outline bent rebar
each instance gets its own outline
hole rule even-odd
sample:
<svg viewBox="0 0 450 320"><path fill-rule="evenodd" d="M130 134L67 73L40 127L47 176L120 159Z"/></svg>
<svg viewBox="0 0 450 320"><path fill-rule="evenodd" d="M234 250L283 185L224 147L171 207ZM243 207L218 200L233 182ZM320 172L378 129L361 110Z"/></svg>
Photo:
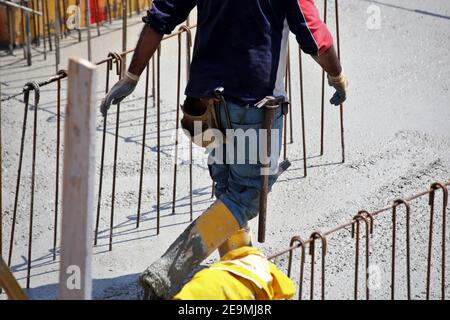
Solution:
<svg viewBox="0 0 450 320"><path fill-rule="evenodd" d="M428 250L427 278L426 287L426 299L429 300L430 296L431 272L432 253L433 231L433 222L435 203L435 194L436 190L441 189L443 193L443 203L442 212L443 216L442 239L442 252L441 265L442 269L441 282L441 299L445 301L445 269L446 237L446 209L448 205L448 190L443 182L436 182L431 185L431 191L429 195L430 217L430 222Z"/></svg>
<svg viewBox="0 0 450 320"><path fill-rule="evenodd" d="M109 251L112 251L114 220L115 202L116 188L117 163L118 153L119 128L120 124L120 101L118 104L117 102L116 121L115 133L114 152L113 169L112 190L111 209L110 220L109 248ZM116 53L116 62L117 72L118 74L120 69L119 79L121 79L123 75L124 66L124 61L122 55Z"/></svg>
<svg viewBox="0 0 450 320"><path fill-rule="evenodd" d="M21 177L23 158L26 131L28 110L29 106L29 100L30 90L34 90L34 101L37 106L40 99L40 92L39 85L35 82L30 82L24 85L23 91L25 104L24 113L22 132L20 148L19 156L18 173L16 183L16 188L14 204L13 215L10 237L10 244L8 258L8 267L12 266L11 265L11 261L13 252L15 231L16 222L19 196Z"/></svg>
<svg viewBox="0 0 450 320"><path fill-rule="evenodd" d="M300 265L299 284L299 300L303 299L302 298L303 287L304 275L305 253L305 243L299 236L295 236L291 239L290 244L290 248L292 248L289 252L288 269L287 274L289 278L291 275L292 262L293 254L293 250L300 247L301 249ZM295 243L299 244L294 248Z"/></svg>
<svg viewBox="0 0 450 320"><path fill-rule="evenodd" d="M311 265L311 270L310 299L314 301L314 277L315 255L315 239L321 239L322 244L322 248L321 252L322 254L321 261L322 269L321 273L322 277L321 286L322 286L321 291L321 299L325 301L325 259L327 248L327 243L326 236L320 232L315 231L311 234L310 238L311 240L310 245Z"/></svg>
<svg viewBox="0 0 450 320"><path fill-rule="evenodd" d="M366 296L366 300L370 300L370 295L368 281L368 272L370 264L369 265L370 247L370 241L371 225L368 218L364 215L370 214L364 210L363 211L359 211L357 215L353 218L354 222L352 225L352 238L355 238L355 223L356 225L356 230L355 263L355 268L354 291L354 300L358 300L358 287L359 265L359 249L360 227L360 223L362 220L365 224L366 234L366 239L365 246L366 244L365 253L365 276Z"/></svg>
<svg viewBox="0 0 450 320"><path fill-rule="evenodd" d="M411 210L410 206L408 202L402 199L396 199L393 204L394 208L395 214L396 214L397 207L401 205L404 205L406 212L406 257L407 277L407 296L408 300L411 300L411 281L410 260L410 214Z"/></svg>
<svg viewBox="0 0 450 320"><path fill-rule="evenodd" d="M56 146L56 162L55 185L55 200L54 207L55 205L54 220L54 224L53 247L53 259L55 262L56 258L57 237L58 225L58 221L59 199L59 189L60 155L60 149L61 139L60 135L61 127L61 77L67 77L67 70L59 70L57 74L59 77L57 81L57 123Z"/></svg>

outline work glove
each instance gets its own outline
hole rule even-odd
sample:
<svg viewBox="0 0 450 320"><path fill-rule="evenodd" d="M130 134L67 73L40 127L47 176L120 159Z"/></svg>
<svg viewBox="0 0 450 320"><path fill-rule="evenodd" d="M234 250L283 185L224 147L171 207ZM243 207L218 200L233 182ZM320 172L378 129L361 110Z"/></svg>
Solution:
<svg viewBox="0 0 450 320"><path fill-rule="evenodd" d="M338 76L332 76L328 75L328 82L330 86L335 87L336 91L332 98L330 99L330 103L337 106L341 105L346 99L347 97L348 81L343 71L342 71L340 75Z"/></svg>
<svg viewBox="0 0 450 320"><path fill-rule="evenodd" d="M119 103L123 100L133 92L139 80L139 76L134 75L127 71L123 77L113 86L109 92L102 101L100 108L103 116L106 116L109 109L111 105L111 103L115 105Z"/></svg>

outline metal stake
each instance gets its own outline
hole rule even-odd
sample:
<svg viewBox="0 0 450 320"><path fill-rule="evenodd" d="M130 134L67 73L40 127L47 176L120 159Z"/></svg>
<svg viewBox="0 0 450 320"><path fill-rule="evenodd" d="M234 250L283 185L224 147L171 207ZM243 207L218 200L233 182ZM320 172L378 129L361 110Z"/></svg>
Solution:
<svg viewBox="0 0 450 320"><path fill-rule="evenodd" d="M97 30L97 35L100 36L100 24L99 9L99 5L98 0L94 0L94 5L96 22Z"/></svg>
<svg viewBox="0 0 450 320"><path fill-rule="evenodd" d="M181 78L181 33L178 36L178 58L177 81L177 92L176 115L176 135L175 142L174 165L173 188L172 195L173 193L172 206L172 214L174 214L176 205L177 178L178 156L178 146L179 142L178 135L179 125L179 121L180 111L179 113L180 105Z"/></svg>
<svg viewBox="0 0 450 320"><path fill-rule="evenodd" d="M25 19L26 39L26 49L27 65L30 66L32 65L31 46L31 39L30 20L30 14L27 10L24 14L25 14Z"/></svg>
<svg viewBox="0 0 450 320"><path fill-rule="evenodd" d="M2 117L1 102L1 98L0 101L0 257L4 256L3 255L3 164L2 151L3 153L2 144ZM0 98L1 96L1 81L0 83ZM1 294L1 289L0 292Z"/></svg>
<svg viewBox="0 0 450 320"><path fill-rule="evenodd" d="M340 123L341 139L342 159L342 163L346 162L345 161L345 151L344 130L344 126L343 111L344 107L342 103L340 106ZM338 57L339 59L341 58L340 43L339 21L339 17L338 0L335 0L335 6L336 26L336 33Z"/></svg>
<svg viewBox="0 0 450 320"><path fill-rule="evenodd" d="M149 63L147 63L146 74L145 94L144 111L144 121L143 125L142 144L141 155L140 176L138 196L138 202L136 228L138 228L140 223L141 205L142 197L143 179L144 167L145 145L146 136L147 116L148 105L149 83L149 67L150 69Z"/></svg>
<svg viewBox="0 0 450 320"><path fill-rule="evenodd" d="M56 147L56 161L55 194L55 199L54 228L53 251L53 260L56 260L57 232L58 226L58 219L59 197L59 180L60 158L60 140L61 108L61 79L58 79L57 84L57 124ZM64 74L66 73L63 69L58 74Z"/></svg>
<svg viewBox="0 0 450 320"><path fill-rule="evenodd" d="M45 11L43 19L45 20L46 18L46 24L44 21L44 23L47 27L47 32L49 44L49 51L52 51L52 43L50 27L49 14L48 5L48 1L41 0L43 1L44 11ZM45 31L44 32L45 34Z"/></svg>
<svg viewBox="0 0 450 320"><path fill-rule="evenodd" d="M34 207L35 185L35 178L36 156L37 130L37 117L38 103L40 102L35 100L34 116L33 131L33 137L32 158L32 162L31 185L30 213L29 228L28 248L27 269L27 274L26 287L30 288L31 267L32 253L33 228Z"/></svg>
<svg viewBox="0 0 450 320"><path fill-rule="evenodd" d="M407 279L407 299L411 301L411 292L410 259L410 210L411 212L410 205L405 200L401 199L398 199L394 201L394 206L393 210L395 211L394 215L396 215L396 211L398 206L400 205L404 205L405 206L406 214L406 259L407 273L406 271Z"/></svg>
<svg viewBox="0 0 450 320"><path fill-rule="evenodd" d="M110 219L110 223L109 246L109 251L112 251L113 230L114 224L115 197L116 189L116 180L117 168L118 146L119 135L120 117L120 103L117 104L116 122L115 137L114 152L113 169L112 192L111 212ZM118 55L120 58L120 70L124 70L122 56ZM122 71L119 78L120 80L122 76Z"/></svg>
<svg viewBox="0 0 450 320"><path fill-rule="evenodd" d="M310 245L311 265L311 276L310 299L314 301L314 278L315 256L315 239L321 239L322 245L322 251L321 249L322 255L321 259L322 269L322 285L321 296L322 300L325 300L325 259L327 247L327 242L325 237L322 233L318 232L313 232L310 237L311 241Z"/></svg>
<svg viewBox="0 0 450 320"><path fill-rule="evenodd" d="M157 50L157 108L157 233L159 236L160 230L160 211L161 189L160 172L161 156L160 152L161 146L160 142L161 137L160 120L160 105L161 101L160 90L160 66L161 46L159 46Z"/></svg>
<svg viewBox="0 0 450 320"><path fill-rule="evenodd" d="M91 13L90 8L90 2L89 0L85 0L85 7L86 5L85 12L85 21L87 33L87 40L88 56L88 60L91 61L92 61L92 57L91 40L91 27L90 18Z"/></svg>
<svg viewBox="0 0 450 320"><path fill-rule="evenodd" d="M19 158L17 179L16 182L16 187L14 204L12 224L11 223L10 244L8 258L8 267L12 266L11 265L11 260L13 252L15 230L17 214L19 195L21 178L21 174L23 158L24 147L26 130L29 100L29 91L24 89L24 93L25 103L23 123L21 140Z"/></svg>
<svg viewBox="0 0 450 320"><path fill-rule="evenodd" d="M324 123L325 103L325 72L326 71L322 70L322 86L321 115L321 138L320 155L321 157L324 153ZM326 25L327 19L327 7L328 1L324 0L324 18L323 20Z"/></svg>
<svg viewBox="0 0 450 320"><path fill-rule="evenodd" d="M307 162L306 141L306 133L305 122L304 101L303 79L302 54L300 46L299 47L299 63L300 85L300 101L301 113L302 133L303 155L304 177L308 176L307 175Z"/></svg>

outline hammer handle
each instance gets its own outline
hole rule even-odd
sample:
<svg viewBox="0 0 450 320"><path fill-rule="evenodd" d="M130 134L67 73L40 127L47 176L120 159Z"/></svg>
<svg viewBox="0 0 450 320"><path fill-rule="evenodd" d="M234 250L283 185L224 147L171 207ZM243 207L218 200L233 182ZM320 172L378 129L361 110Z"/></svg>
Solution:
<svg viewBox="0 0 450 320"><path fill-rule="evenodd" d="M274 113L275 109L270 107L266 107L264 113L264 118L263 127L266 131L266 135L262 134L259 138L267 140L262 142L259 146L263 149L261 153L262 157L261 161L262 163L261 183L260 190L259 213L258 238L258 242L263 243L265 242L267 203L269 184L270 159L271 149L271 133L274 117Z"/></svg>

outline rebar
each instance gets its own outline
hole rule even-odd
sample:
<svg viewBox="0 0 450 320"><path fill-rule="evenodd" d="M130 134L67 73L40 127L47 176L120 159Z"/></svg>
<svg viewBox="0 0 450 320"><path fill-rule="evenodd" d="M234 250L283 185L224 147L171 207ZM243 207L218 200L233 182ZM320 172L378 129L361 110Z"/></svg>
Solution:
<svg viewBox="0 0 450 320"><path fill-rule="evenodd" d="M321 128L320 149L320 155L321 157L324 153L324 139L325 111L325 70L322 69L322 78L321 105ZM324 16L323 21L326 25L327 21L327 10L328 0L324 0Z"/></svg>
<svg viewBox="0 0 450 320"><path fill-rule="evenodd" d="M99 5L98 0L94 0L94 7L95 13L94 11L96 21L97 31L97 36L99 36L101 35L100 30L100 22L99 9Z"/></svg>
<svg viewBox="0 0 450 320"><path fill-rule="evenodd" d="M58 225L58 219L59 197L59 181L60 159L60 147L61 115L61 80L62 79L58 78L57 83L57 123L56 146L56 163L55 186L55 200L54 204L55 208L54 217L54 227L53 248L53 260L56 260L57 235ZM61 70L57 73L66 77L68 73L64 70Z"/></svg>
<svg viewBox="0 0 450 320"><path fill-rule="evenodd" d="M109 251L112 251L114 220L115 205L116 187L117 164L118 152L119 129L120 125L120 101L118 104L117 102L116 117L115 135L114 150L113 168L112 191L111 211L110 218L110 224L109 245ZM124 66L123 68L124 62L121 55L117 54L117 58L119 62L121 72L118 79L121 79L123 74Z"/></svg>
<svg viewBox="0 0 450 320"><path fill-rule="evenodd" d="M148 101L149 85L149 72L150 66L147 62L146 73L145 91L144 110L144 120L143 125L142 144L141 153L140 176L139 184L138 199L138 203L136 223L136 228L138 228L140 223L141 210L142 194L143 185L144 163L146 134L147 120Z"/></svg>
<svg viewBox="0 0 450 320"><path fill-rule="evenodd" d="M192 137L190 137L190 141L189 160L189 197L190 203L189 201L190 215L190 220L192 223L193 219L193 141Z"/></svg>
<svg viewBox="0 0 450 320"><path fill-rule="evenodd" d="M392 242L391 249L392 247L391 260L391 300L394 300L395 294L395 285L396 257L396 210L394 205L392 208Z"/></svg>
<svg viewBox="0 0 450 320"><path fill-rule="evenodd" d="M37 46L40 46L41 36L41 31L42 15L39 16L33 15L34 19L36 20L37 30L36 36ZM40 0L33 0L33 5L35 9L35 11L38 11L42 13L42 10L40 6Z"/></svg>
<svg viewBox="0 0 450 320"><path fill-rule="evenodd" d="M19 155L18 172L16 180L16 187L14 204L13 211L13 215L11 227L10 239L10 243L8 257L8 267L12 266L11 265L11 261L13 252L15 230L17 215L18 204L20 187L21 177L21 173L23 160L24 146L25 138L27 123L28 110L29 100L29 92L28 87L24 87L24 92L25 104L23 122L21 139ZM35 100L38 99L39 101L39 96L36 92Z"/></svg>
<svg viewBox="0 0 450 320"><path fill-rule="evenodd" d="M188 82L190 78L191 51L192 43L192 38L191 29L187 25L181 27L179 31L186 31L186 81ZM190 144L189 159L190 157L189 166L189 176L190 186L189 193L190 221L193 221L193 142L191 136L190 140Z"/></svg>
<svg viewBox="0 0 450 320"><path fill-rule="evenodd" d="M283 112L283 160L287 160L287 125L288 127L287 118L287 114ZM285 73L286 71L285 84L285 91L287 94L288 90L288 67L288 63L286 63L286 68Z"/></svg>
<svg viewBox="0 0 450 320"><path fill-rule="evenodd" d="M161 123L160 118L160 106L161 102L160 89L160 65L161 49L161 45L159 45L157 51L157 82L156 86L157 90L157 236L160 232L160 214L161 192L161 179L160 174L161 174L160 170L161 158L161 131L160 127Z"/></svg>
<svg viewBox="0 0 450 320"><path fill-rule="evenodd" d="M97 245L98 241L99 220L100 220L101 204L103 181L104 166L105 156L106 135L107 117L107 112L103 116L102 144L101 149L101 156L99 178L99 187L97 207L97 212L95 228L94 241L94 245ZM116 64L116 75L120 77L120 56L116 53L110 52L107 56L114 60L107 60L106 75L105 94L109 93L109 84L110 72L112 69L113 62Z"/></svg>
<svg viewBox="0 0 450 320"><path fill-rule="evenodd" d="M408 202L402 199L399 199L395 200L393 205L394 215L395 216L397 211L396 211L398 206L403 205L404 205L406 213L406 263L407 273L406 271L407 279L407 299L411 301L411 281L410 258L410 213L411 211L410 206Z"/></svg>
<svg viewBox="0 0 450 320"><path fill-rule="evenodd" d="M85 0L85 26L87 34L87 42L88 60L91 61L92 61L92 55L91 36L91 20L90 22L91 17L90 4L90 0Z"/></svg>
<svg viewBox="0 0 450 320"><path fill-rule="evenodd" d="M13 22L14 18L13 10L11 7L7 7L8 24L9 32L9 50L11 55L14 55L15 35L14 33L15 29L15 23Z"/></svg>
<svg viewBox="0 0 450 320"><path fill-rule="evenodd" d="M31 43L31 39L30 20L30 14L29 12L25 12L25 22L26 42L26 53L27 65L30 66L32 65ZM25 38L25 33L24 36Z"/></svg>
<svg viewBox="0 0 450 320"><path fill-rule="evenodd" d="M126 0L122 0L122 51L126 51L127 45L127 8L128 4ZM124 68L126 67L126 55L123 55L123 59L122 68ZM125 70L123 69L122 72L123 74Z"/></svg>
<svg viewBox="0 0 450 320"><path fill-rule="evenodd" d="M151 60L152 60L152 99L153 104L152 105L154 109L156 106L156 68L154 56L153 56Z"/></svg>
<svg viewBox="0 0 450 320"><path fill-rule="evenodd" d="M287 65L287 69L288 89L288 96L290 105L292 105L292 89L291 64L290 45L288 40ZM294 140L293 139L293 115L292 110L290 110L289 115L289 119L290 139L290 143L292 144Z"/></svg>
<svg viewBox="0 0 450 320"><path fill-rule="evenodd" d="M42 88L43 87L66 77L66 76L57 75L59 70L57 70L55 75L46 80L39 82L39 86ZM2 98L1 101L5 101L10 100L16 98L21 95L23 95L22 91L12 95L8 95L6 98ZM162 41L164 41L176 36L177 36L181 33L182 33L186 32L184 30L180 31L174 32L173 33L164 37L163 37ZM101 65L105 63L108 63L108 61L112 61L116 59L113 57L109 57L107 58L99 61L94 64L99 65ZM134 52L134 49L128 49L128 50L118 53L121 56L125 56L129 54ZM191 25L193 26L188 27L189 30L196 28L196 25ZM155 102L156 104L156 100L155 98ZM155 96L155 94L152 95Z"/></svg>
<svg viewBox="0 0 450 320"><path fill-rule="evenodd" d="M38 26L36 17L33 14L32 21L33 19L32 27L32 31L34 35L33 41L32 42L37 46L39 45ZM33 0L30 1L26 3L28 7L28 3L31 3L31 9L34 11L36 11L35 1Z"/></svg>
<svg viewBox="0 0 450 320"><path fill-rule="evenodd" d="M78 37L78 41L81 42L82 40L81 30L79 25L77 25L77 26L76 30L77 28ZM81 8L80 4L80 0L77 0L76 3L77 7L80 8Z"/></svg>
<svg viewBox="0 0 450 320"><path fill-rule="evenodd" d="M34 210L35 189L36 157L37 135L37 127L38 123L37 121L38 107L39 99L35 99L34 104L34 111L33 134L32 157L31 187L30 194L30 208L29 231L28 246L27 269L27 274L26 287L30 288L31 267L32 255L33 226ZM37 95L39 92L39 87L37 83L33 82L26 85L28 87L27 92L33 89Z"/></svg>
<svg viewBox="0 0 450 320"><path fill-rule="evenodd" d="M298 47L299 55L299 74L300 79L299 83L300 89L300 101L301 115L302 135L303 157L304 177L308 176L307 175L307 162L306 141L306 132L305 123L304 102L303 77L302 56L302 54L300 46Z"/></svg>
<svg viewBox="0 0 450 320"><path fill-rule="evenodd" d="M325 301L325 259L327 248L327 243L326 236L319 232L313 232L310 237L311 241L310 246L311 264L311 274L310 295L310 299L314 301L314 280L315 258L315 239L321 239L322 247L321 254L322 252L321 261L322 268L321 271L321 299Z"/></svg>
<svg viewBox="0 0 450 320"><path fill-rule="evenodd" d="M44 55L44 60L48 59L47 58L47 42L45 32L45 15L44 13L41 17L42 29L42 35ZM43 0L39 0L38 4L39 6L39 11L44 12L44 7ZM40 30L39 31L40 33Z"/></svg>
<svg viewBox="0 0 450 320"><path fill-rule="evenodd" d="M68 18L67 13L68 3L67 5L67 0L63 0L62 2L64 10L63 11L63 15L64 22L67 22ZM66 38L68 33L69 35L70 33L70 29L68 28L67 27L66 23L64 23L64 34Z"/></svg>
<svg viewBox="0 0 450 320"><path fill-rule="evenodd" d="M345 163L345 150L344 129L344 113L343 115L344 106L342 103L339 107L340 111L340 125L341 141L342 163ZM339 20L339 9L338 0L335 0L335 9L336 31L336 36L337 48L338 58L341 59L340 41Z"/></svg>
<svg viewBox="0 0 450 320"><path fill-rule="evenodd" d="M303 247L309 244L310 248L311 262L311 281L310 298L314 300L314 286L315 282L314 277L315 253L314 251L316 239L322 239L322 250L326 244L326 237L333 234L350 227L352 228L352 236L355 237L355 228L356 226L357 241L357 246L355 261L355 298L357 298L358 278L359 244L359 222L364 221L366 228L366 299L369 299L368 271L370 252L370 248L369 235L373 235L374 225L374 217L392 210L392 222L393 226L392 237L392 250L391 297L395 298L395 255L396 225L397 207L404 204L406 211L406 256L407 298L411 299L411 292L410 233L410 202L426 195L429 195L430 215L430 234L428 243L427 274L427 299L429 299L430 293L431 265L432 257L431 253L432 249L432 243L435 190L442 189L443 194L442 249L441 270L442 274L441 281L441 299L445 300L445 276L446 226L446 211L448 204L448 186L450 186L450 182L444 183L436 182L428 190L414 195L405 199L397 199L389 207L377 210L371 213L367 211L359 211L352 221L347 222L325 232L321 233L316 232L309 238L301 243ZM271 256L267 259L272 260L289 252L288 269L288 276L291 276L292 257L293 251L301 246L294 240L300 237L295 237L291 239L289 248ZM323 258L322 263L322 290L324 290L325 278L325 261ZM326 249L321 251L324 258ZM322 297L325 298L325 292L322 291ZM300 286L304 280L301 278Z"/></svg>
<svg viewBox="0 0 450 320"><path fill-rule="evenodd" d="M304 277L305 252L305 243L300 237L296 236L295 236L291 239L290 244L291 249L295 246L295 248L301 248L300 268L299 281L299 300L303 299L302 298L303 287ZM287 276L290 277L292 268L293 250L290 250L289 252Z"/></svg>
<svg viewBox="0 0 450 320"><path fill-rule="evenodd" d="M27 59L26 43L25 42L26 38L25 23L25 19L24 10L21 10L20 15L20 24L21 30L20 35L21 33L22 46L24 57L24 59ZM21 0L20 4L23 4L23 0Z"/></svg>
<svg viewBox="0 0 450 320"><path fill-rule="evenodd" d="M55 15L55 63L56 71L57 73L59 69L60 59L60 30L60 21L59 16L60 18L60 13L58 3L58 1L55 1L55 7L54 5Z"/></svg>
<svg viewBox="0 0 450 320"><path fill-rule="evenodd" d="M109 23L112 24L112 16L111 5L110 0L106 0L107 15L108 17Z"/></svg>
<svg viewBox="0 0 450 320"><path fill-rule="evenodd" d="M57 6L58 15L57 15L59 31L59 35L60 39L63 39L65 34L66 34L65 22L64 18L64 14L61 14L61 12L65 12L66 11L61 8L61 0L55 0L55 2Z"/></svg>
<svg viewBox="0 0 450 320"><path fill-rule="evenodd" d="M429 195L430 217L430 222L428 250L427 278L426 289L426 299L429 300L430 296L431 272L432 259L433 225L433 221L435 205L435 194L436 190L441 189L443 193L443 202L442 213L443 217L442 238L442 250L441 265L442 269L441 282L441 299L445 301L445 265L446 243L446 210L448 203L448 191L444 183L436 182L431 185L431 191Z"/></svg>
<svg viewBox="0 0 450 320"><path fill-rule="evenodd" d="M181 81L181 45L182 47L181 38L181 33L178 36L178 55L177 79L176 100L176 124L175 135L176 135L175 139L174 162L173 188L172 193L172 214L176 213L175 212L176 203L177 181L178 157L178 151L179 139L178 132L179 128L180 106Z"/></svg>
<svg viewBox="0 0 450 320"><path fill-rule="evenodd" d="M360 211L353 219L355 223L352 225L352 238L355 238L355 225L356 223L356 234L355 257L355 267L354 290L354 300L358 300L358 291L359 269L359 255L360 223L362 220L365 224L366 232L366 246L365 251L366 255L365 264L365 276L366 296L366 300L369 300L370 296L368 281L369 257L370 237L371 229L369 219L364 215L369 214L367 211Z"/></svg>
<svg viewBox="0 0 450 320"><path fill-rule="evenodd" d="M3 150L2 129L2 117L1 100L0 103L0 257L3 257L3 158L2 154ZM1 81L0 83L0 97L1 95ZM1 294L1 289L0 292Z"/></svg>
<svg viewBox="0 0 450 320"><path fill-rule="evenodd" d="M288 97L288 100L291 106L292 104L292 88L291 83L290 52L289 39L287 45L286 59L285 80L285 91ZM292 114L292 110L290 110L284 114L284 118L283 139L283 159L287 161L287 137L288 119L289 115L290 123L289 125L290 129L290 143L294 142L293 141Z"/></svg>
<svg viewBox="0 0 450 320"><path fill-rule="evenodd" d="M47 27L47 33L49 45L49 51L52 51L52 42L50 28L49 14L48 5L48 1L46 1L42 0L45 14L43 15L44 21L45 19L46 17L46 23L44 22L44 23ZM45 33L45 31L43 32ZM45 34L44 35L45 38Z"/></svg>
<svg viewBox="0 0 450 320"><path fill-rule="evenodd" d="M179 114L181 90L181 37L183 32L187 33L186 34L186 81L189 81L191 56L192 38L191 29L193 28L186 25L183 25L179 27L177 34L178 36L178 59L177 82L177 100L176 123L175 159L174 168L173 187L172 210L172 214L175 214L176 201L177 179L178 165L177 161L178 155L179 139L178 141L179 118ZM190 221L194 220L193 219L193 149L193 144L191 139L189 145L189 197L190 217Z"/></svg>

